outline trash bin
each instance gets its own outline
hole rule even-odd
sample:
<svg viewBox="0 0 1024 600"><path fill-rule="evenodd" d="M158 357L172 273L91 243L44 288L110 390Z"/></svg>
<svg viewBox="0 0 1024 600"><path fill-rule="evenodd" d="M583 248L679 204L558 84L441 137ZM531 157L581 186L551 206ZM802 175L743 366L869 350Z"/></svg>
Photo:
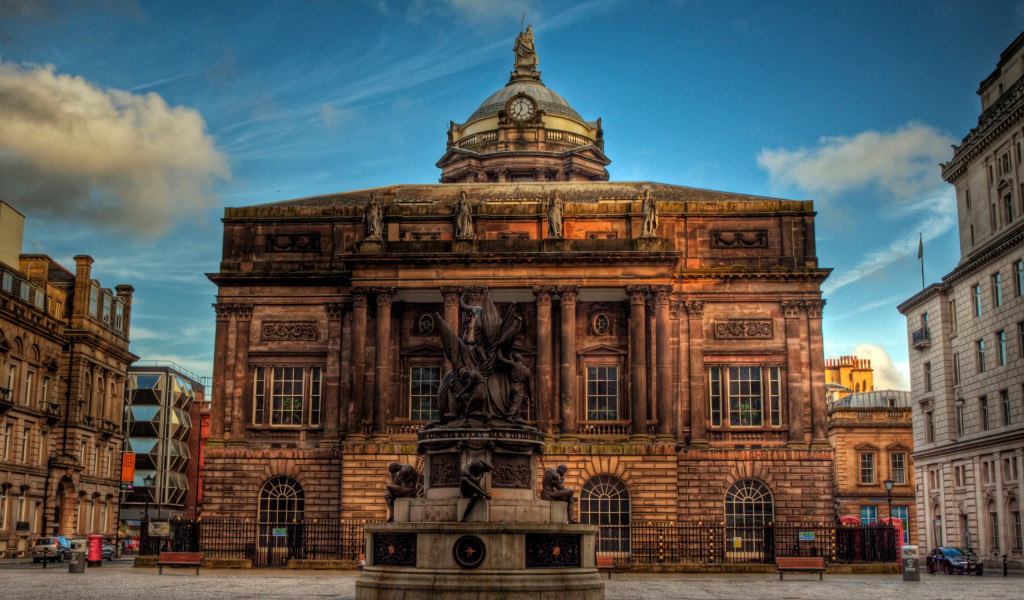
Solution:
<svg viewBox="0 0 1024 600"><path fill-rule="evenodd" d="M901 564L904 581L919 581L920 579L918 547L913 545L905 545L901 547Z"/></svg>
<svg viewBox="0 0 1024 600"><path fill-rule="evenodd" d="M86 565L86 540L79 539L71 541L71 553L69 563L69 573L84 573Z"/></svg>

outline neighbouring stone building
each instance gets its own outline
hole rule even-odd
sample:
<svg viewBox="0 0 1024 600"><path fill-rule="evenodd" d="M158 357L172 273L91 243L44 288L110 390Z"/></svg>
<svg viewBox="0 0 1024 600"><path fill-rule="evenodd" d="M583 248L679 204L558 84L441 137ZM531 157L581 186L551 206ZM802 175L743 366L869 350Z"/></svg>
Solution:
<svg viewBox="0 0 1024 600"><path fill-rule="evenodd" d="M503 313L513 302L525 321L515 346L533 372L532 393L523 415L547 435L543 466L568 465L567 485L579 490L581 519L613 530L627 527L631 519L755 524L764 521L831 521L833 513L833 453L827 438L820 286L830 271L817 265L813 204L646 182L608 182L601 121L584 121L563 98L546 87L529 61L518 60L508 84L485 100L466 122L450 124L440 184L396 185L226 210L221 268L208 276L218 287L210 437L205 455L203 516L383 518L387 463L395 460L417 465L416 433L437 415L436 394L445 366L437 320L460 332L460 303L478 304L485 286Z"/></svg>
<svg viewBox="0 0 1024 600"><path fill-rule="evenodd" d="M874 390L873 379L873 370L869 359L861 359L855 356L842 356L836 359L825 359L825 377L827 401L829 405L835 401L853 393L869 392Z"/></svg>
<svg viewBox="0 0 1024 600"><path fill-rule="evenodd" d="M838 516L854 516L864 524L879 522L888 517L901 520L904 525L904 544L916 539L917 525L913 462L911 455L913 444L911 397L909 391L881 390L849 394L830 404L828 412L828 435L836 453L835 464L836 497L839 502ZM891 493L885 489L886 479L893 482Z"/></svg>
<svg viewBox="0 0 1024 600"><path fill-rule="evenodd" d="M75 272L69 272L46 255L20 254L25 218L6 203L0 202L0 557L24 556L33 538L45 533L78 537L94 533L115 536L123 432L121 427L126 369L137 357L127 351L133 287L121 284L111 291L90 277L92 257L77 255Z"/></svg>
<svg viewBox="0 0 1024 600"><path fill-rule="evenodd" d="M942 177L956 189L961 259L952 271L900 305L898 310L907 317L914 419L914 456L919 520L926 525L917 532L920 546L928 548L943 545L971 548L995 567L1005 553L1012 567L1024 567L1020 507L1024 494L1024 285L1024 33L1003 50L995 70L979 86L982 112L977 124L954 150L952 159L942 166Z"/></svg>

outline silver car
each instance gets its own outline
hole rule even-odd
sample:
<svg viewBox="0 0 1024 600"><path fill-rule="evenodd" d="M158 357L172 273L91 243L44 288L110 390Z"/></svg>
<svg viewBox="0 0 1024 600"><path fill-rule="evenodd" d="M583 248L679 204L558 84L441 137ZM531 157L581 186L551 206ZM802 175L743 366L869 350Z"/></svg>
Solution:
<svg viewBox="0 0 1024 600"><path fill-rule="evenodd" d="M44 560L51 562L62 562L66 559L70 559L71 549L70 542L66 537L60 536L44 537L36 539L32 552L33 562L38 563Z"/></svg>

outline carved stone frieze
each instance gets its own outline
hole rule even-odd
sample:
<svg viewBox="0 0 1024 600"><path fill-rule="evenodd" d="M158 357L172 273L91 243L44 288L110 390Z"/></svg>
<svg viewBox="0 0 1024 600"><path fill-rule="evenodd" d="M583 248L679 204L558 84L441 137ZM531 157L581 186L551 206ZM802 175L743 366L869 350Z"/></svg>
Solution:
<svg viewBox="0 0 1024 600"><path fill-rule="evenodd" d="M266 250L270 252L320 252L320 238L319 234L272 234L267 236Z"/></svg>
<svg viewBox="0 0 1024 600"><path fill-rule="evenodd" d="M687 312L690 317L699 317L703 316L705 305L705 301L701 300L688 300L683 302Z"/></svg>
<svg viewBox="0 0 1024 600"><path fill-rule="evenodd" d="M773 325L771 320L729 319L731 320L715 321L713 329L715 338L720 339L773 338Z"/></svg>
<svg viewBox="0 0 1024 600"><path fill-rule="evenodd" d="M262 326L262 340L267 341L280 341L284 340L291 341L314 341L318 339L318 329L316 321L298 321L294 322L264 322Z"/></svg>
<svg viewBox="0 0 1024 600"><path fill-rule="evenodd" d="M458 487L461 479L459 460L458 454L454 453L439 453L431 456L430 469L430 487Z"/></svg>
<svg viewBox="0 0 1024 600"><path fill-rule="evenodd" d="M826 301L824 300L810 300L808 301L804 301L803 304L807 311L809 316L813 318L821 318Z"/></svg>
<svg viewBox="0 0 1024 600"><path fill-rule="evenodd" d="M338 303L329 303L325 304L325 308L328 318L333 319L337 319L341 317L343 309L342 305Z"/></svg>
<svg viewBox="0 0 1024 600"><path fill-rule="evenodd" d="M800 315L800 311L803 306L802 302L798 300L781 300L780 305L783 310L784 318L798 318Z"/></svg>
<svg viewBox="0 0 1024 600"><path fill-rule="evenodd" d="M237 319L242 320L250 320L253 313L254 305L250 304L235 304L234 307L234 312Z"/></svg>
<svg viewBox="0 0 1024 600"><path fill-rule="evenodd" d="M745 231L729 230L711 230L711 247L716 249L763 248L768 248L768 238L766 230L749 230Z"/></svg>
<svg viewBox="0 0 1024 600"><path fill-rule="evenodd" d="M532 489L532 481L529 457L525 455L495 456L492 462L494 467L491 473L491 485L496 487L527 489Z"/></svg>

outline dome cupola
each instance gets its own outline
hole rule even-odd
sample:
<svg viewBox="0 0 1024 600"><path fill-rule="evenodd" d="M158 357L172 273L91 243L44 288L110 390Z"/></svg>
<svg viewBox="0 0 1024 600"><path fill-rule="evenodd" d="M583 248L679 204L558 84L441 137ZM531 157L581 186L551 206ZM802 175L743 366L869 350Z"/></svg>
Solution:
<svg viewBox="0 0 1024 600"><path fill-rule="evenodd" d="M538 181L603 181L609 179L606 167L611 161L605 157L601 120L585 121L562 96L546 87L540 78L531 25L517 36L514 47L515 61L508 83L483 101L477 110L463 123L450 122L446 154L436 163L442 170L441 183Z"/></svg>

